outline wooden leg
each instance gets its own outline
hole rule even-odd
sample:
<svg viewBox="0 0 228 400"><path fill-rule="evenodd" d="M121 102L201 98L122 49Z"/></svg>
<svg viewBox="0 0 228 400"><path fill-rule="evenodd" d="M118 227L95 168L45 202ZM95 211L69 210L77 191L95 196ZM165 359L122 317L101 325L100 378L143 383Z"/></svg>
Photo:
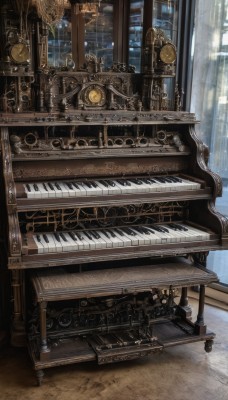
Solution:
<svg viewBox="0 0 228 400"><path fill-rule="evenodd" d="M188 291L187 287L183 287L182 290L181 296L178 308L178 314L184 317L185 318L191 319L192 310L189 304L188 303Z"/></svg>
<svg viewBox="0 0 228 400"><path fill-rule="evenodd" d="M11 283L13 296L13 314L12 318L11 337L11 344L18 347L25 346L27 342L25 329L25 325L23 315L23 295L24 275L22 271L16 270L12 270L12 279Z"/></svg>
<svg viewBox="0 0 228 400"><path fill-rule="evenodd" d="M206 326L204 323L204 312L205 294L205 285L200 285L199 303L198 310L197 320L195 324L195 332L200 335L201 334L205 334L206 332Z"/></svg>
<svg viewBox="0 0 228 400"><path fill-rule="evenodd" d="M41 369L42 370L37 370L36 373L37 385L40 386L41 386L43 380L44 374L43 370Z"/></svg>
<svg viewBox="0 0 228 400"><path fill-rule="evenodd" d="M206 340L204 348L207 353L211 352L212 350L212 348L214 341L211 339L207 340Z"/></svg>
<svg viewBox="0 0 228 400"><path fill-rule="evenodd" d="M40 360L43 361L48 359L49 357L50 350L48 347L47 342L46 323L46 314L47 302L41 302L39 303L40 313Z"/></svg>

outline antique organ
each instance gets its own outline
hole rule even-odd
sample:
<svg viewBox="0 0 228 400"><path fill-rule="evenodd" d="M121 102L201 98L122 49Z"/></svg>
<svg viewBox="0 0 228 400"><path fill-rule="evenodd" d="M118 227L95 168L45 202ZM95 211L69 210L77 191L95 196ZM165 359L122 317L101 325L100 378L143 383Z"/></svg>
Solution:
<svg viewBox="0 0 228 400"><path fill-rule="evenodd" d="M7 266L11 273L12 309L11 343L15 345L23 345L26 339L39 385L42 381L43 369L53 366L84 361L96 361L101 364L142 357L170 346L198 341L205 341L205 350L210 352L215 334L207 329L203 314L205 285L217 280L216 275L205 268L208 251L228 248L228 221L216 211L214 204L222 190L221 179L207 167L208 149L198 138L195 132L196 116L181 109L182 96L176 78L177 49L166 30L148 23L148 10L152 14L153 6L164 2L144 2L143 43L140 59L141 72L136 72L125 51L131 42L118 36L120 29L124 38L123 24L135 1L108 1L96 2L55 0L56 10L52 13L47 1L23 1L13 2L1 0L1 7L0 122L1 138L2 176L5 195L5 230L7 238ZM113 10L117 28L114 34L114 49L106 48L108 54L113 53L112 63L105 66L106 55L84 50L85 33L94 20L98 22L105 10ZM188 304L187 287L200 285L199 308L196 322L191 321L191 309ZM72 34L69 51L69 35L63 44L52 32L60 17ZM56 63L51 61L64 47L68 46Z"/></svg>

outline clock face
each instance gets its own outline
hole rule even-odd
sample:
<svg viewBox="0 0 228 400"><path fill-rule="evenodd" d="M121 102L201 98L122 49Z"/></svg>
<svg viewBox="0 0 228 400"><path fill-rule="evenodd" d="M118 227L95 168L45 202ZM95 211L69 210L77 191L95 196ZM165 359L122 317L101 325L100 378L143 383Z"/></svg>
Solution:
<svg viewBox="0 0 228 400"><path fill-rule="evenodd" d="M29 50L26 44L24 43L17 43L13 45L10 50L10 56L13 61L18 64L28 63L29 61Z"/></svg>
<svg viewBox="0 0 228 400"><path fill-rule="evenodd" d="M174 45L169 43L163 46L160 52L160 58L163 63L168 64L172 64L176 59L176 50Z"/></svg>
<svg viewBox="0 0 228 400"><path fill-rule="evenodd" d="M90 92L89 90L88 97L91 103L95 103L96 104L100 102L102 97L102 94L100 90L96 89L92 89Z"/></svg>
<svg viewBox="0 0 228 400"><path fill-rule="evenodd" d="M106 98L105 93L105 91L101 86L97 85L89 85L85 91L85 97L84 99L86 104L93 106L103 106L105 103Z"/></svg>

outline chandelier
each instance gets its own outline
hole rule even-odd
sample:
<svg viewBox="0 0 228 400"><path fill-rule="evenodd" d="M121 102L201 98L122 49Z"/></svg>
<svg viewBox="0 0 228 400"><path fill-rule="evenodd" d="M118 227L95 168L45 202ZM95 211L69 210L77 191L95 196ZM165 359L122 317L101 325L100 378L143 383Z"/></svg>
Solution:
<svg viewBox="0 0 228 400"><path fill-rule="evenodd" d="M76 8L76 14L78 13L86 15L92 15L93 17L99 15L99 10L100 4L102 0L94 0L90 1L84 0L72 0L74 1L68 0L32 0L32 4L36 6L38 14L45 23L49 25L54 25L59 22L62 18L64 14L64 10L69 7L69 3L72 3Z"/></svg>
<svg viewBox="0 0 228 400"><path fill-rule="evenodd" d="M64 14L64 11L67 5L68 1L66 0L33 0L33 4L34 2L39 16L46 24L51 25L53 25L59 22L62 18Z"/></svg>

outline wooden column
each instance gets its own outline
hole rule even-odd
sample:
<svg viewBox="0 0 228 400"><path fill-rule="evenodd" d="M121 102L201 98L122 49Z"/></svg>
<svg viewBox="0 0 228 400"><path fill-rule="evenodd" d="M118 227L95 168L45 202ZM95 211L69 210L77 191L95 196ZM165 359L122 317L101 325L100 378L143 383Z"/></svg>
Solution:
<svg viewBox="0 0 228 400"><path fill-rule="evenodd" d="M198 311L197 320L195 324L195 332L198 334L205 334L206 332L206 326L204 323L204 313L205 295L205 285L200 285L199 303L198 307Z"/></svg>
<svg viewBox="0 0 228 400"><path fill-rule="evenodd" d="M48 359L49 357L50 350L48 347L47 343L46 316L47 302L41 302L39 303L40 317L40 361L44 361Z"/></svg>

